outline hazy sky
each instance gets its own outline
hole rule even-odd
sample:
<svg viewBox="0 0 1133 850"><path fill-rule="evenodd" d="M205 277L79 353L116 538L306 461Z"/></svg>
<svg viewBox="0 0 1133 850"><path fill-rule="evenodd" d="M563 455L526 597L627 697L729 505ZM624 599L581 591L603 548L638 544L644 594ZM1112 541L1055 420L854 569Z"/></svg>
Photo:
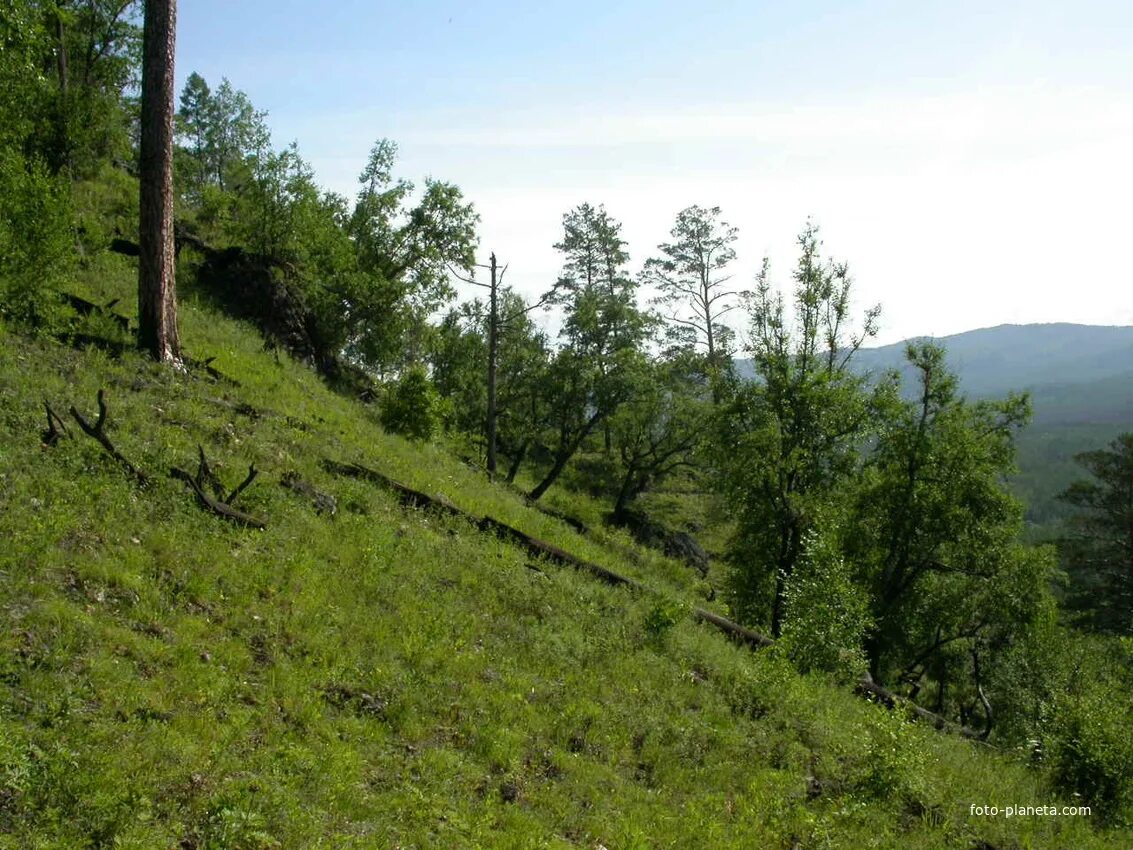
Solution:
<svg viewBox="0 0 1133 850"><path fill-rule="evenodd" d="M1133 225L1133 3L1123 0L952 2L634 2L510 3L200 0L179 4L178 77L197 71L215 86L223 75L267 112L277 145L296 140L322 185L352 197L372 142L386 136L400 146L399 175L418 181L426 175L458 183L481 214L481 248L510 263L508 282L534 296L556 279L562 214L580 202L603 203L623 224L634 269L667 237L677 211L688 205L717 206L740 231L735 276L746 287L765 254L785 285L795 258L793 240L809 215L821 226L828 253L850 262L860 308L882 302L882 343L917 334L939 335L1008 322L1067 321L1133 325L1133 273L1125 255Z"/></svg>

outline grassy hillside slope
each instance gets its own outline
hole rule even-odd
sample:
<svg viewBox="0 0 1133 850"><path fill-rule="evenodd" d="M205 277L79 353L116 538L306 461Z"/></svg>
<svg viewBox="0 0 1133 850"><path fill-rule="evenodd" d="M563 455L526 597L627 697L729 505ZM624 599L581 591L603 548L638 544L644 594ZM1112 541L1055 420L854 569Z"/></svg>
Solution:
<svg viewBox="0 0 1133 850"><path fill-rule="evenodd" d="M0 847L263 848L322 847L597 848L1080 848L1130 846L1131 836L1095 831L1097 817L972 818L969 806L1062 803L1020 759L939 734L860 700L829 682L796 676L773 651L754 655L683 615L703 590L688 569L613 537L583 537L431 446L413 445L381 431L371 410L330 393L308 369L266 351L248 328L191 302L182 309L186 349L241 383L237 388L198 371L179 374L128 352L118 357L0 331L0 682ZM651 584L662 596L606 587L586 575L540 562L458 520L404 507L380 487L325 472L323 458L361 462L478 514L491 514L574 553ZM268 523L264 532L240 527L201 510L171 467L195 470L198 444L229 488L254 464L262 473L237 504ZM92 419L99 388L109 401L108 434L122 453L154 478L141 488L63 413L72 405ZM83 295L132 302L129 267L107 258ZM338 500L333 518L279 483L291 471ZM44 398L67 420L70 436L49 449L41 444Z"/></svg>

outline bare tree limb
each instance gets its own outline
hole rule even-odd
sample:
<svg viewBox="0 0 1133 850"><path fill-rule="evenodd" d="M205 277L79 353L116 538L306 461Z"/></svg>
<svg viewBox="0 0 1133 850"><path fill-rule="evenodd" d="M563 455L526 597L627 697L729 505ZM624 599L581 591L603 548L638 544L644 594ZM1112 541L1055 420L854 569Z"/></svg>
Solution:
<svg viewBox="0 0 1133 850"><path fill-rule="evenodd" d="M105 402L104 390L100 389L97 394L97 399L99 410L99 416L94 426L90 425L74 406L70 406L70 413L76 420L80 427L86 434L99 442L110 456L114 458L136 481L141 486L147 486L150 479L117 450L104 431L107 415L107 406Z"/></svg>
<svg viewBox="0 0 1133 850"><path fill-rule="evenodd" d="M539 300L524 308L516 311L500 319L500 325L503 326L516 319L544 305L548 302L548 297L545 293Z"/></svg>
<svg viewBox="0 0 1133 850"><path fill-rule="evenodd" d="M170 476L186 482L194 492L202 506L218 515L243 525L260 529L266 528L266 524L261 520L255 518L211 497L200 487L194 477L183 470L173 467L170 471Z"/></svg>
<svg viewBox="0 0 1133 850"><path fill-rule="evenodd" d="M208 464L204 451L202 446L198 445L198 453L199 459L198 470L195 479L196 484L203 490L207 485L218 499L223 496L224 488L218 477Z"/></svg>

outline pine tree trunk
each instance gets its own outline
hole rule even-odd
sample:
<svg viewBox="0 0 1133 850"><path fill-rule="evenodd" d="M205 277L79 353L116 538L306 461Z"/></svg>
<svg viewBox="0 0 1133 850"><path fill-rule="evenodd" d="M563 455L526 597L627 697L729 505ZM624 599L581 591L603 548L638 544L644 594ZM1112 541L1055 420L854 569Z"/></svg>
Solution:
<svg viewBox="0 0 1133 850"><path fill-rule="evenodd" d="M176 318L172 181L172 166L176 0L146 0L144 24L140 157L139 281L138 302L139 317L138 344L158 361L179 361L180 349Z"/></svg>

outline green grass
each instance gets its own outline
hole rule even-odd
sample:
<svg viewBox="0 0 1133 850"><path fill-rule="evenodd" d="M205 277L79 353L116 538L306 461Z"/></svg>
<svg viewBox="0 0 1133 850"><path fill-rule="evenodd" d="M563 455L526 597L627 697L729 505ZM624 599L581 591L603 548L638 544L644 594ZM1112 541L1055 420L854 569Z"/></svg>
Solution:
<svg viewBox="0 0 1133 850"><path fill-rule="evenodd" d="M696 575L610 531L582 537L431 445L415 445L381 431L373 410L331 394L308 369L266 351L250 329L192 302L182 305L182 331L187 350L242 383L239 388L157 366L130 352L118 359L0 330L0 600L6 627L0 634L0 847L280 848L746 848L1078 848L1130 846L1130 835L1099 831L1096 818L972 818L969 805L1055 802L1042 774L1017 760L910 723L823 680L797 676L776 653L751 654L680 613L704 599ZM381 487L328 474L319 463L324 457L361 462L476 513L491 515L659 589L662 598L607 587L580 573L532 561L523 551L478 533L470 523L403 508ZM268 522L267 531L246 530L202 511L169 467L195 468L198 443L229 487L254 463L262 474L238 505ZM52 449L41 446L42 400L92 416L99 388L108 394L111 439L155 481L141 490L78 428ZM130 268L103 258L82 293L131 303ZM326 518L278 482L291 469L338 500L338 515Z"/></svg>

